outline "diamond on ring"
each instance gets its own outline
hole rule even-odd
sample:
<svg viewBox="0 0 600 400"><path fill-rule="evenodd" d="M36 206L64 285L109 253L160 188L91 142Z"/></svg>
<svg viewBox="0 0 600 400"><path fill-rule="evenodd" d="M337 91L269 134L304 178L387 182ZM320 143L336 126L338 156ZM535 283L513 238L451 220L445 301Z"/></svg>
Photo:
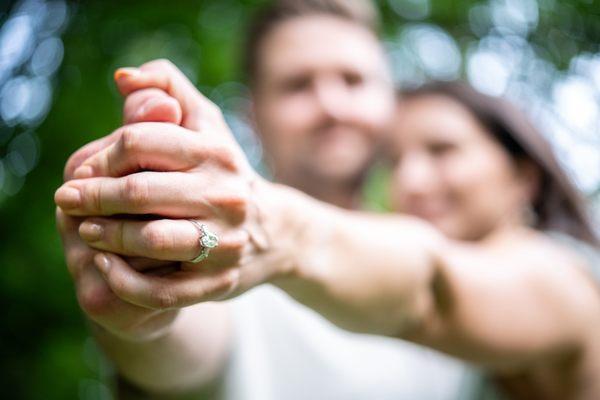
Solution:
<svg viewBox="0 0 600 400"><path fill-rule="evenodd" d="M189 262L197 263L207 258L211 249L218 246L218 236L212 232L203 224L201 224L197 221L193 220L189 220L198 230L200 232L200 236L199 241L201 248L199 255Z"/></svg>

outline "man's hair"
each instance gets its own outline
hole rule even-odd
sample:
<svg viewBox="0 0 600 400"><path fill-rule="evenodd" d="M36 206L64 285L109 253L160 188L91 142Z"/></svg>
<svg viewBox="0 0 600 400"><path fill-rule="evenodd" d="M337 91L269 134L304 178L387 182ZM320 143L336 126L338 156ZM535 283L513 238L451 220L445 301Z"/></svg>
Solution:
<svg viewBox="0 0 600 400"><path fill-rule="evenodd" d="M251 22L244 50L244 72L249 83L253 84L257 78L259 66L259 55L260 49L265 39L274 27L283 22L293 18L314 15L327 15L337 17L357 24L376 34L379 28L379 13L371 0L275 0L260 11Z"/></svg>

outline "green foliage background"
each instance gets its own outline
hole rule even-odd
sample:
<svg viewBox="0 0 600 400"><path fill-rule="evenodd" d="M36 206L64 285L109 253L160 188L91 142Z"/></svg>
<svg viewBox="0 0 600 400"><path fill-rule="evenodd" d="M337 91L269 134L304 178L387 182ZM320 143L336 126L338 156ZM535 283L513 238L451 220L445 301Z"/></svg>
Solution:
<svg viewBox="0 0 600 400"><path fill-rule="evenodd" d="M75 298L73 287L64 263L60 241L55 229L53 194L62 181L62 168L69 155L86 142L107 134L119 126L122 102L112 84L112 73L117 66L134 65L159 57L169 57L207 92L223 82L241 80L238 50L242 45L245 23L255 8L265 2L224 0L163 2L165 1L90 1L70 3L71 17L69 26L63 35L65 54L62 66L54 82L54 101L49 115L37 131L41 151L37 166L28 176L22 189L14 196L0 196L0 299L2 306L2 329L0 335L0 386L10 398L36 399L107 398L106 388L99 381L107 370L89 337ZM567 68L572 57L583 51L597 52L600 39L600 5L595 1L554 1L554 13L540 12L539 27L527 37L546 59L561 69ZM464 52L468 43L479 40L469 27L469 10L484 1L464 0L431 1L431 12L425 20L445 28ZM389 2L380 2L384 19L384 33L390 38L406 20L393 11Z"/></svg>

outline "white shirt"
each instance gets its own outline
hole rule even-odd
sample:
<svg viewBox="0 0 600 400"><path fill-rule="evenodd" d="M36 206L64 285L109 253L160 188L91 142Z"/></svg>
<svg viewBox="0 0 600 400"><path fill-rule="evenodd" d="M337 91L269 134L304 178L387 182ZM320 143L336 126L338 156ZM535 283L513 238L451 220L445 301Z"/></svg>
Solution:
<svg viewBox="0 0 600 400"><path fill-rule="evenodd" d="M376 336L350 333L338 328L313 311L296 302L279 289L269 285L262 285L232 301L234 332L232 355L224 380L224 399L229 400L362 399L378 400L391 399L442 400L472 398L465 391L469 391L476 375L466 364L423 347L400 340Z"/></svg>

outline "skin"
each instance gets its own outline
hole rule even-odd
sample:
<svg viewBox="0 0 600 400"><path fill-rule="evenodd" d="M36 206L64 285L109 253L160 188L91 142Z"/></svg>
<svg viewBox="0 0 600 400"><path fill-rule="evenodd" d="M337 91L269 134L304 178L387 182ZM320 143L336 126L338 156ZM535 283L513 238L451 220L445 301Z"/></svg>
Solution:
<svg viewBox="0 0 600 400"><path fill-rule="evenodd" d="M429 94L403 101L399 104L392 137L391 154L395 164L392 185L393 202L396 211L410 214L427 221L449 238L479 244L488 249L498 249L500 257L505 258L507 253L521 249L528 254L527 261L532 262L543 254L528 253L530 249L546 249L553 254L560 254L555 247L527 227L526 215L523 211L531 202L538 188L540 172L532 163L514 160L464 106L449 97ZM497 368L496 375L507 390L520 398L569 398L574 395L566 390L578 374L577 368L585 361L573 362L578 356L565 352L560 356L548 356L545 363L533 362L526 368L519 367ZM533 321L541 327L545 323L539 318ZM506 335L508 330L501 327L499 334ZM449 346L447 352L456 351ZM525 245L517 242L523 238ZM597 371L596 365L590 370ZM520 265L522 260L514 260Z"/></svg>
<svg viewBox="0 0 600 400"><path fill-rule="evenodd" d="M82 218L71 216L57 208L57 226L62 239L67 265L74 281L79 304L91 322L95 338L115 364L124 378L147 392L160 397L164 394L170 398L192 394L201 395L222 370L228 352L230 319L222 305L201 304L181 309L155 309L137 305L117 295L98 268L103 262L103 258L83 240L79 232ZM115 75L118 89L125 95L124 124L142 121L166 121L191 127L200 131L209 119L210 110L216 111L168 61L157 60L144 65L139 69L120 69ZM65 168L65 181L73 180L75 176L84 177L94 173L84 168L78 169L86 159L123 139L121 129L86 145L71 156ZM142 271L149 276L160 276L179 267L177 263L134 257L122 257L126 267ZM156 78L151 84L142 81L132 85L133 78L139 71L152 72ZM221 118L220 113L215 114L216 119ZM170 91L158 88L171 87Z"/></svg>
<svg viewBox="0 0 600 400"><path fill-rule="evenodd" d="M402 102L398 109L392 137L391 156L395 163L392 186L394 210L419 217L429 222L450 238L472 241L476 241L502 226L524 225L524 211L534 196L539 174L531 163L516 162L477 121L465 107L452 99L439 95L429 95Z"/></svg>
<svg viewBox="0 0 600 400"><path fill-rule="evenodd" d="M144 309L166 312L209 300L229 298L266 281L279 285L291 295L345 329L401 337L486 366L500 376L522 383L515 394L523 398L557 398L596 399L600 394L596 377L600 369L600 295L579 257L543 235L518 224L500 224L477 242L454 241L424 220L403 215L385 216L348 211L320 202L290 188L261 180L250 168L223 121L171 65L162 62L156 70L131 75L119 86L133 90L150 87L162 89L181 103L184 118L201 110L212 110L200 119L201 131L157 123L132 124L116 132L121 139L85 160L74 174L80 178L65 183L54 196L62 212L72 217L86 217L79 233L89 246L102 251L94 260L106 283L117 297ZM179 272L161 276L138 273L114 253L132 256L185 260L198 236L189 225L168 217L197 216L223 238L224 249L206 268L182 262ZM139 371L119 355L118 347L124 343L111 337L104 343L123 371L137 384L156 389L159 384L148 383L152 373ZM185 337L185 329L168 329L138 350L149 357L157 344L186 346L193 341ZM178 365L193 365L205 373L209 368L201 350L185 356L180 353L171 354L168 363L180 372ZM183 374L186 380L172 372L161 380L159 389L176 388L191 390L190 384L199 372ZM157 213L165 219L149 221L111 219L114 214ZM201 197L172 196L155 198L149 194L168 191L176 194L181 186ZM102 235L89 239L85 226L100 225ZM512 175L496 164L497 179L507 179ZM159 140L168 131L182 142ZM113 166L104 161L118 158L130 160ZM163 172L148 172L147 165L154 165ZM206 191L206 182L210 181L214 192Z"/></svg>
<svg viewBox="0 0 600 400"><path fill-rule="evenodd" d="M346 207L355 207L359 181L393 112L393 96L386 63L376 37L365 28L332 17L312 16L293 19L279 25L270 33L261 49L258 76L253 85L253 114L268 153L284 155L272 160L271 166L278 179L300 186L315 197ZM58 208L57 221L63 242L67 263L74 280L80 305L88 318L94 323L94 335L124 377L146 391L154 393L200 392L219 376L229 351L230 324L228 307L225 303L205 304L167 310L150 309L115 294L95 265L104 260L82 238L92 241L98 230L96 225L82 224L82 218L69 215ZM124 125L140 122L169 122L199 132L206 126L206 110L214 110L167 61L154 61L139 68L119 69L115 76L116 85L125 97ZM118 130L83 147L70 158L65 169L65 181L93 175L85 165L78 169L87 158L112 145L131 142L131 134ZM179 267L179 263L135 256L125 245L122 262L148 275L166 275ZM139 71L158 71L160 82L139 81ZM305 177L305 159L312 156L316 147L320 156L308 164L317 166ZM329 160L322 154L345 147L353 148L352 152L336 151L336 158ZM299 90L284 90L299 80L308 83ZM148 159L140 161L150 169L161 166ZM192 246L188 250L191 260L199 250ZM152 243L161 238L144 238ZM354 111L345 113L341 106ZM239 256L228 257L232 263ZM219 254L214 250L211 259ZM288 145L296 146L296 153ZM222 239L219 249L225 245Z"/></svg>
<svg viewBox="0 0 600 400"><path fill-rule="evenodd" d="M354 208L363 176L374 155L393 114L394 100L390 76L384 54L376 36L364 27L333 16L317 15L290 19L275 26L259 48L257 74L252 86L255 121L262 140L270 167L276 180L296 188L316 198L347 208Z"/></svg>

